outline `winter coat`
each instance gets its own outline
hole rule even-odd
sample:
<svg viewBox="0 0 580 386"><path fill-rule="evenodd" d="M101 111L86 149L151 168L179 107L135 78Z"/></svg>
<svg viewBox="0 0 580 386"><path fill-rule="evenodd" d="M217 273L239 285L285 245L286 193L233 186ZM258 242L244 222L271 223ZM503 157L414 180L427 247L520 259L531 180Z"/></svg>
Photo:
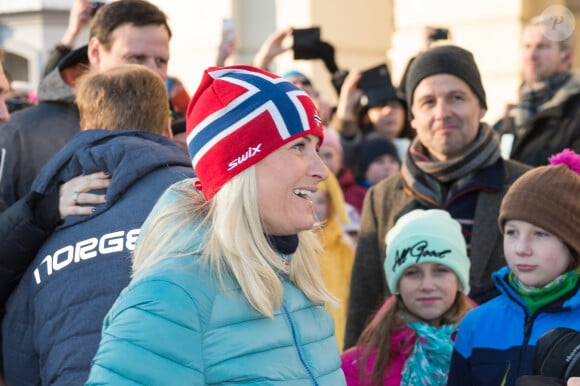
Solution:
<svg viewBox="0 0 580 386"><path fill-rule="evenodd" d="M45 195L35 192L31 192L0 214L0 311L2 316L6 301L31 262L34 258L38 250L49 236L60 221L60 214L58 210L58 188Z"/></svg>
<svg viewBox="0 0 580 386"><path fill-rule="evenodd" d="M461 323L454 348L448 382L448 386L491 385L513 386L518 376L531 374L534 350L537 341L544 333L556 327L566 327L580 331L580 294L578 286L567 295L544 307L533 315L529 315L523 299L508 283L507 276L510 268L506 266L493 274L493 279L497 287L503 294L471 311L466 315Z"/></svg>
<svg viewBox="0 0 580 386"><path fill-rule="evenodd" d="M106 203L98 206L92 216L69 216L44 243L8 301L2 327L4 366L7 383L13 386L36 385L80 385L87 380L91 360L98 346L103 318L123 288L129 283L131 268L131 253L143 222L156 201L165 189L173 183L193 175L189 159L169 139L154 134L131 130L108 131L100 130L87 130L79 133L47 164L33 184L33 190L42 193L53 190L59 183L77 175L105 171L111 174Z"/></svg>
<svg viewBox="0 0 580 386"><path fill-rule="evenodd" d="M383 386L400 386L402 379L402 372L406 361L411 353L417 337L416 333L410 327L405 328L391 332L390 339L391 354L389 371L385 372ZM365 347L355 346L342 353L341 357L342 361L342 368L344 372L348 386L367 386L370 379L364 380L359 379L359 368L358 357L362 357ZM372 352L369 356L364 366L367 375L370 375L376 360L376 353Z"/></svg>
<svg viewBox="0 0 580 386"><path fill-rule="evenodd" d="M390 346L391 350L388 371L384 372L383 385L388 386L400 386L402 379L402 374L406 361L413 352L416 341L418 337L415 331L406 325L404 327L390 330ZM358 362L359 357L362 359L365 347L361 346L353 346L341 354L342 368L345 374L348 386L366 386L370 383L370 378L365 380L359 378L360 365ZM387 312L395 300L395 296L391 295L384 303L373 317L373 320L379 318ZM371 352L364 366L366 374L370 376L376 361L376 352ZM467 297L465 298L470 305L470 309L478 306L471 298ZM451 339L455 342L456 333L452 333Z"/></svg>
<svg viewBox="0 0 580 386"><path fill-rule="evenodd" d="M62 78L59 72L63 69L86 61L86 48L74 51L56 68L41 81L38 91L38 105L18 111L11 115L11 119L3 125L0 131L0 152L2 156L0 160L0 213L24 196L29 192L35 178L50 158L60 150L79 130L79 115L75 100L75 91Z"/></svg>
<svg viewBox="0 0 580 386"><path fill-rule="evenodd" d="M320 266L324 282L327 288L340 302L338 308L326 307L334 319L335 329L335 335L340 348L342 348L345 328L346 324L346 310L348 302L349 286L352 267L354 260L354 251L350 243L348 242L339 222L335 219L329 219L324 225L321 231L321 236L323 248L323 252L320 257Z"/></svg>
<svg viewBox="0 0 580 386"><path fill-rule="evenodd" d="M506 151L510 158L534 166L546 165L550 156L568 148L576 152L580 152L580 74L573 73L569 81L561 87L549 101L542 105L539 112L533 116L523 128L516 128L513 114L504 120L500 126L500 142L507 147ZM512 141L511 151L507 152Z"/></svg>
<svg viewBox="0 0 580 386"><path fill-rule="evenodd" d="M357 183L354 174L350 168L344 167L338 176L338 180L342 189L345 201L357 209L358 213L360 213L362 209L362 206L367 189Z"/></svg>
<svg viewBox="0 0 580 386"><path fill-rule="evenodd" d="M284 274L278 273L284 292L282 304L271 319L259 313L248 302L236 281L226 274L222 286L209 267L208 260L198 254L165 258L139 272L112 307L104 322L102 339L92 364L88 385L232 385L345 385L337 345L333 335L333 322L323 304L314 304ZM193 221L179 222L184 224L175 237L187 235L189 246L184 244L183 250L193 250L203 236ZM154 211L160 210L169 202L179 199L171 189L161 198Z"/></svg>
<svg viewBox="0 0 580 386"><path fill-rule="evenodd" d="M345 337L345 349L356 343L368 319L380 306L389 293L383 268L386 248L385 235L393 226L395 222L401 215L419 207L419 203L403 189L402 175L398 174L378 183L369 190L365 199L351 280L350 296ZM501 201L511 184L529 168L518 163L499 160L503 165L503 179L496 190L479 190L476 203L470 253L471 266L470 275L471 297L478 304L486 300L488 289L495 294L491 280L491 274L505 264L503 257L502 239L497 222ZM473 286L477 290L478 296L474 295Z"/></svg>

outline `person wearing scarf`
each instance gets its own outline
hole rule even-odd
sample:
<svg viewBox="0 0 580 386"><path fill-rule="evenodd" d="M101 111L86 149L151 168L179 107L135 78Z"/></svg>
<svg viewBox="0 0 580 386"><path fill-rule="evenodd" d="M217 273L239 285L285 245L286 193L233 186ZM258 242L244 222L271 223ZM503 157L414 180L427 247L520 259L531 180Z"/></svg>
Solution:
<svg viewBox="0 0 580 386"><path fill-rule="evenodd" d="M401 172L379 182L368 190L361 215L361 224L352 275L345 338L345 349L355 344L370 317L390 293L381 270L386 245L384 237L399 217L416 208L446 210L461 225L472 267L469 278L470 298L480 304L497 295L490 275L504 265L500 231L495 226L501 200L512 183L530 167L518 163L501 159L498 140L490 126L481 121L487 109L486 98L478 68L471 53L461 47L446 45L431 48L417 56L409 70L406 86L406 95L412 116L411 123L417 133L402 162Z"/></svg>
<svg viewBox="0 0 580 386"><path fill-rule="evenodd" d="M534 166L546 165L548 156L569 147L575 151L580 151L580 74L571 71L574 43L572 36L558 36L556 40L550 34L553 29L552 19L543 15L534 18L524 27L522 38L522 69L524 80L519 91L519 101L497 125L501 138L502 156Z"/></svg>
<svg viewBox="0 0 580 386"><path fill-rule="evenodd" d="M546 332L558 327L580 330L580 201L580 155L566 150L551 158L550 165L535 168L525 174L513 184L502 202L499 218L499 226L504 236L504 248L507 265L493 274L494 283L502 294L468 313L461 323L453 353L448 382L448 386L493 385L511 386L530 383L521 383L518 378L531 375L558 376L547 372L534 373L534 356L538 341ZM547 355L563 357L555 348Z"/></svg>
<svg viewBox="0 0 580 386"><path fill-rule="evenodd" d="M438 209L416 209L401 217L386 236L388 244L384 269L390 291L394 294L385 302L364 331L356 346L349 349L342 354L342 367L349 386L442 386L446 384L455 335L460 321L467 312L474 307L474 302L466 296L470 265L465 241L459 224L446 211Z"/></svg>

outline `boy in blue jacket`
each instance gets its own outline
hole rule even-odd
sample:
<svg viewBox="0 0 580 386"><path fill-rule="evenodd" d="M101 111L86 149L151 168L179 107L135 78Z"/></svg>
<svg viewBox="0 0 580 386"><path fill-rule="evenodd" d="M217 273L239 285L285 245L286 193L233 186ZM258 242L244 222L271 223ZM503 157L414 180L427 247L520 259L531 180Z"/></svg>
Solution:
<svg viewBox="0 0 580 386"><path fill-rule="evenodd" d="M448 382L449 386L462 385L514 385L519 376L531 374L534 349L537 341L544 333L556 327L566 327L580 331L580 289L579 277L580 255L580 156L568 149L550 158L551 164L528 171L514 183L504 198L500 209L499 224L504 236L504 249L507 266L494 273L493 278L498 289L502 292L500 296L469 312L461 323L452 358Z"/></svg>

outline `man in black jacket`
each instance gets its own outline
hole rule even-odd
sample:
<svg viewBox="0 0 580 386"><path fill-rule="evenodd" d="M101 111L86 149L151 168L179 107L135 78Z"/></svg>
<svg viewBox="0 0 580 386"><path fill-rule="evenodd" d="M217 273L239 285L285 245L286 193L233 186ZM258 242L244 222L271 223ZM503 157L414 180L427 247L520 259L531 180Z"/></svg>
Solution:
<svg viewBox="0 0 580 386"><path fill-rule="evenodd" d="M345 348L355 345L366 324L390 294L383 268L386 246L385 236L400 216L414 209L444 209L461 224L471 263L469 296L479 304L498 294L491 279L492 273L504 265L502 237L496 224L502 198L511 184L528 169L525 165L500 158L500 147L490 126L481 121L487 110L486 97L478 67L471 52L457 46L441 45L427 50L418 55L409 69L406 87L406 97L412 116L411 123L417 134L406 155L400 172L379 182L367 191L361 215L359 236L351 278L345 338Z"/></svg>
<svg viewBox="0 0 580 386"><path fill-rule="evenodd" d="M567 37L561 25L553 25L553 19L540 16L532 19L523 31L523 54L522 58L524 81L520 91L520 99L517 105L509 112L509 116L500 123L500 128L502 156L534 166L547 164L549 156L568 148L576 152L580 152L580 75L571 71L574 44L572 36Z"/></svg>
<svg viewBox="0 0 580 386"><path fill-rule="evenodd" d="M33 181L47 161L65 145L79 130L79 115L75 100L75 78L89 67L96 71L101 71L127 63L139 63L152 69L165 80L167 73L167 64L169 57L169 42L171 34L166 15L152 3L140 0L119 0L103 6L92 21L89 44L73 51L63 59L55 69L42 80L38 90L39 100L38 105L15 113L10 117L10 121L4 124L0 132L0 214L13 204L19 205L6 216L7 226L12 232L1 232L0 245L19 246L19 254L0 255L0 272L3 276L2 298L5 300L36 253L44 238L48 237L58 222L56 194L55 189L28 196ZM0 122L9 119L2 114L4 103L0 94ZM3 72L0 78L0 93L4 91ZM43 217L47 206L51 218Z"/></svg>
<svg viewBox="0 0 580 386"><path fill-rule="evenodd" d="M40 82L38 93L39 101L38 105L16 112L0 131L0 151L4 155L0 160L0 212L27 194L34 179L47 160L65 145L79 130L78 110L74 102L75 98L74 83L77 76L86 70L88 64L93 70L101 71L127 63L137 63L149 67L160 75L164 80L167 76L167 66L169 58L169 43L171 34L166 15L153 4L142 0L122 0L109 3L101 8L92 21L88 45L73 51L62 60L57 67Z"/></svg>
<svg viewBox="0 0 580 386"><path fill-rule="evenodd" d="M73 138L47 163L33 183L32 191L47 196L58 187L59 181L67 181L73 176L101 171L110 175L105 202L96 206L89 216L67 216L42 245L6 304L6 311L2 324L4 367L6 379L10 385L76 385L84 383L99 342L102 320L122 289L128 284L131 273L131 254L142 223L162 192L174 182L194 176L190 160L171 140L168 94L163 80L150 70L138 65L126 65L99 72L92 72L78 80L77 100L82 131ZM63 192L63 198L84 204L91 195L79 190Z"/></svg>

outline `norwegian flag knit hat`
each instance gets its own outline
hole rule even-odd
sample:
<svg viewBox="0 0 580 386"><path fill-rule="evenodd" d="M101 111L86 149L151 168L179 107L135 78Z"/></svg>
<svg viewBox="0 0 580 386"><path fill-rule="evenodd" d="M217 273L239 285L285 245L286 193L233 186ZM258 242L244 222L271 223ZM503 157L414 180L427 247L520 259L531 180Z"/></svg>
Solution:
<svg viewBox="0 0 580 386"><path fill-rule="evenodd" d="M193 167L200 184L196 185L204 194L208 200L229 180L244 170L258 162L285 144L305 135L314 135L323 140L323 127L317 111L310 97L303 91L284 78L251 66L238 65L226 67L209 67L204 73L200 84L189 104L186 117L187 144Z"/></svg>

